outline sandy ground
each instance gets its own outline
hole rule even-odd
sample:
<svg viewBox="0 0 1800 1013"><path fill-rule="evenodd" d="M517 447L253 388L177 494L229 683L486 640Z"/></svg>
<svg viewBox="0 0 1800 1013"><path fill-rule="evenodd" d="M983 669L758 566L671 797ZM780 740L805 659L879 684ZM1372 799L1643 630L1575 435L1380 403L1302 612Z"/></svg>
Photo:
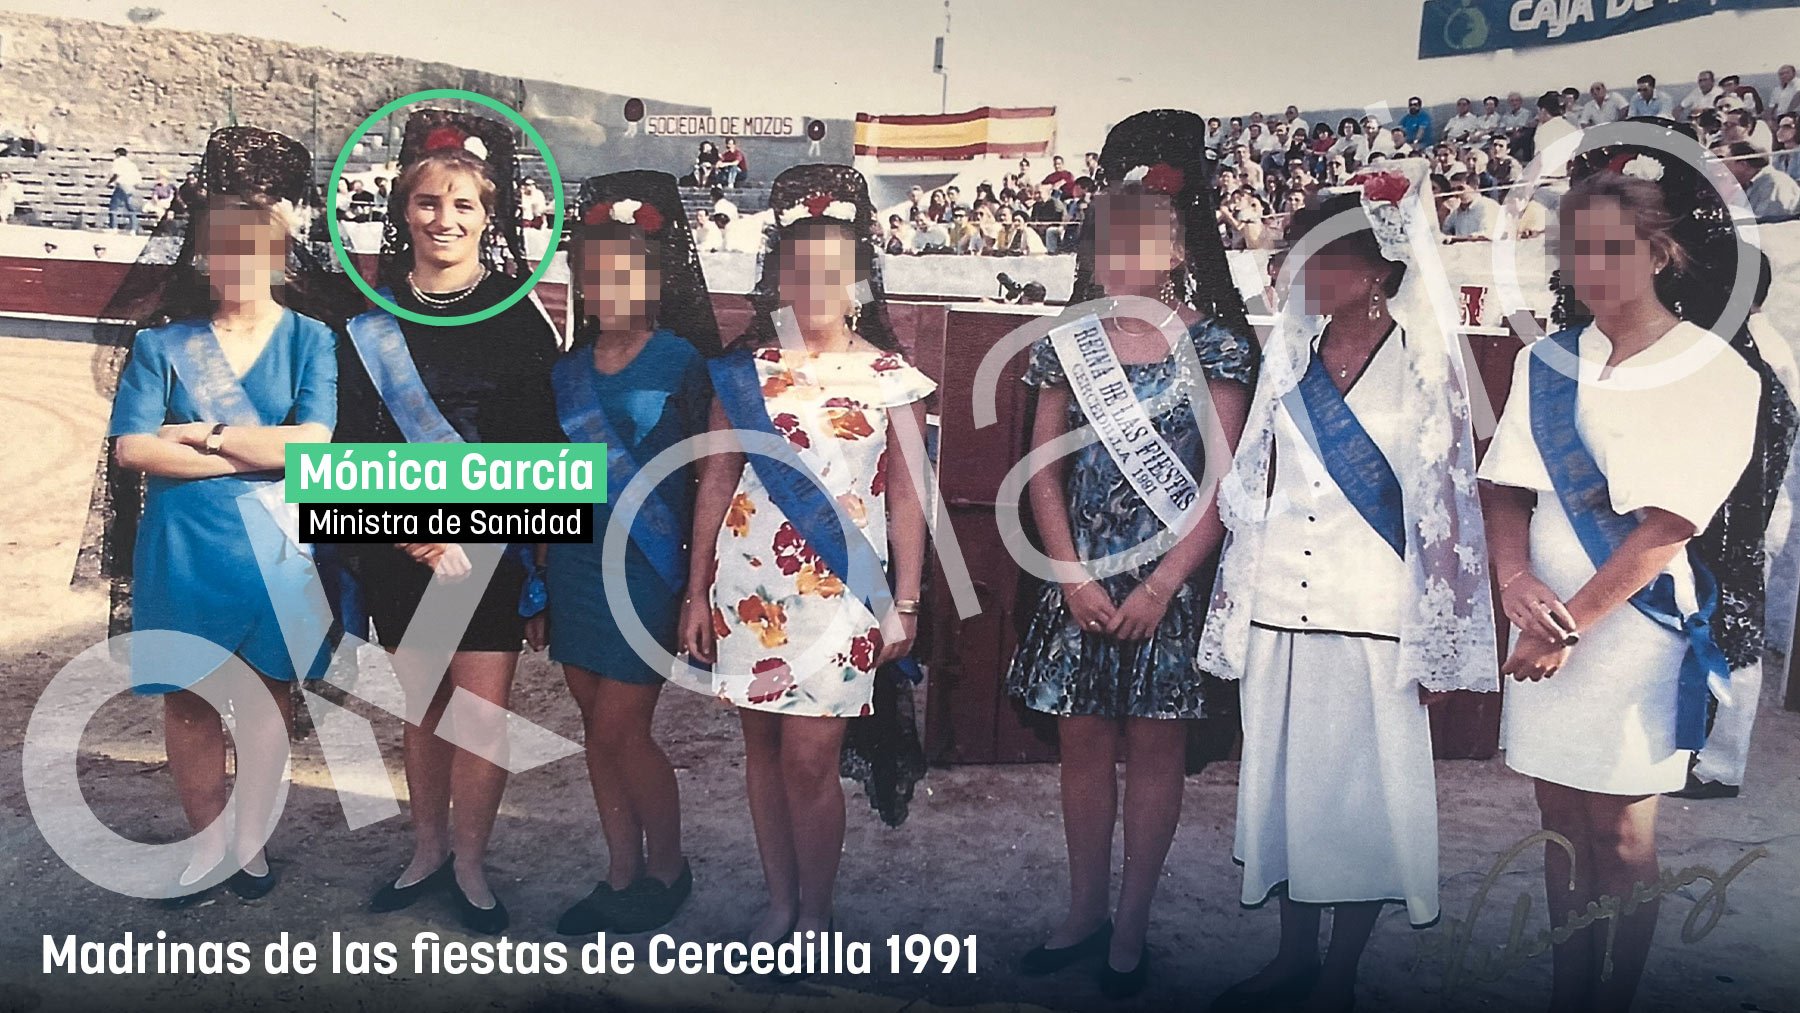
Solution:
<svg viewBox="0 0 1800 1013"><path fill-rule="evenodd" d="M463 939L446 905L433 901L393 917L365 913L367 894L407 854L407 826L399 818L351 832L325 778L316 739L295 744L295 785L272 847L284 877L276 893L254 904L228 899L173 914L90 884L56 858L31 822L20 778L20 746L26 719L44 685L61 664L104 636L102 596L67 586L106 410L89 383L87 345L0 337L0 430L10 435L0 478L0 938L0 1011L140 1008L537 1010L679 1008L900 1010L987 1004L1068 1009L1105 1008L1088 970L1025 980L1011 966L1054 923L1063 899L1063 848L1052 765L934 769L903 828L885 829L854 796L840 890L839 928L876 944L878 973L778 987L764 982L653 976L342 976L208 978L44 976L40 969L45 934L111 941L126 932L186 940L249 940L258 950L284 932L328 947L333 931L351 939L408 941L421 929ZM1665 866L1726 869L1758 847L1768 850L1731 883L1715 930L1686 943L1680 929L1706 884L1683 886L1667 901L1640 1009L1800 1011L1800 716L1765 705L1743 799L1665 805L1661 831ZM1549 958L1526 960L1497 980L1445 989L1444 946L1502 853L1537 826L1528 783L1496 762L1440 762L1444 922L1415 931L1390 907L1364 961L1362 1009L1541 1009L1549 987ZM1220 763L1189 779L1182 827L1169 859L1151 936L1155 975L1140 1008L1194 1008L1262 963L1276 945L1275 912L1241 909L1230 850L1236 764ZM741 787L741 746L731 714L692 694L671 690L658 714L658 731L678 766L697 892L670 931L679 938L724 939L745 931L759 904L760 874ZM516 777L509 788L489 864L514 916L513 938L548 941L558 912L589 889L602 867L598 825L581 760L571 757ZM90 722L83 740L83 789L106 824L136 841L171 841L186 833L161 756L160 709L152 702L121 695ZM896 975L885 972L885 936L913 931L978 936L979 974ZM1514 902L1529 897L1528 931L1542 929L1541 856L1533 849L1500 872L1472 934L1476 955L1504 945ZM576 709L549 663L534 657L522 665L515 705L528 718L575 739ZM400 722L368 709L398 789Z"/></svg>

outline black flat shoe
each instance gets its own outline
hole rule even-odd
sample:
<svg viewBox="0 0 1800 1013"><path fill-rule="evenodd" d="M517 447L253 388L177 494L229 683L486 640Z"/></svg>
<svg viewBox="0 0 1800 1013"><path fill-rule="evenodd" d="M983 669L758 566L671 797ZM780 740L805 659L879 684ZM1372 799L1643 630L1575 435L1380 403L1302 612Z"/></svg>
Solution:
<svg viewBox="0 0 1800 1013"><path fill-rule="evenodd" d="M614 890L607 881L602 880L588 895L569 908L557 922L556 931L564 935L588 935L615 928L620 900L625 891Z"/></svg>
<svg viewBox="0 0 1800 1013"><path fill-rule="evenodd" d="M1108 919L1086 937L1071 945L1052 949L1041 945L1028 952L1020 959L1019 970L1023 975L1033 977L1046 975L1063 969L1082 959L1105 953L1110 943L1112 924Z"/></svg>
<svg viewBox="0 0 1800 1013"><path fill-rule="evenodd" d="M665 884L649 876L642 877L621 893L613 928L624 935L648 932L667 924L691 895L693 880L691 864L684 860L682 870L673 882Z"/></svg>
<svg viewBox="0 0 1800 1013"><path fill-rule="evenodd" d="M1739 797L1741 787L1720 782L1703 781L1690 774L1686 785L1681 789L1666 793L1669 797L1690 800L1729 799Z"/></svg>
<svg viewBox="0 0 1800 1013"><path fill-rule="evenodd" d="M255 875L241 869L227 879L224 884L230 891L242 900L252 901L264 897L274 889L279 879L273 861L265 855L266 872L260 875Z"/></svg>
<svg viewBox="0 0 1800 1013"><path fill-rule="evenodd" d="M1209 1013L1236 1013L1280 1007L1298 1003L1309 995L1321 973L1317 964L1265 986L1251 986L1249 980L1238 982L1221 994L1208 1008Z"/></svg>
<svg viewBox="0 0 1800 1013"><path fill-rule="evenodd" d="M1134 997L1142 991L1148 979L1149 961L1148 948L1141 949L1137 964L1129 971L1118 971L1111 966L1110 960L1103 962L1098 977L1099 989L1107 999L1119 1000Z"/></svg>
<svg viewBox="0 0 1800 1013"><path fill-rule="evenodd" d="M463 927L473 934L498 935L508 927L510 920L506 907L496 894L493 906L484 908L474 904L458 884L453 881L451 890L453 903Z"/></svg>
<svg viewBox="0 0 1800 1013"><path fill-rule="evenodd" d="M375 893L369 904L369 910L378 914L406 909L421 899L442 889L453 881L453 856L447 856L439 868L422 879L408 886L398 886L395 881L388 881Z"/></svg>

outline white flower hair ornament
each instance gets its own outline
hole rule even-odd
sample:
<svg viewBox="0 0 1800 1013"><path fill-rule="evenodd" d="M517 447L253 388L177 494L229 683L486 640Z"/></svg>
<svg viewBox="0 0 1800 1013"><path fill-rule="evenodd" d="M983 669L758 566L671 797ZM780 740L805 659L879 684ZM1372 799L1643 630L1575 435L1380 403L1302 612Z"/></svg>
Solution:
<svg viewBox="0 0 1800 1013"><path fill-rule="evenodd" d="M837 200L826 194L813 194L785 209L778 211L776 215L777 224L784 228L808 218L829 218L853 224L856 219L856 206L849 201Z"/></svg>
<svg viewBox="0 0 1800 1013"><path fill-rule="evenodd" d="M1628 177L1651 182L1660 182L1665 174L1665 168L1662 162L1646 154L1639 154L1632 157L1618 159L1617 171Z"/></svg>

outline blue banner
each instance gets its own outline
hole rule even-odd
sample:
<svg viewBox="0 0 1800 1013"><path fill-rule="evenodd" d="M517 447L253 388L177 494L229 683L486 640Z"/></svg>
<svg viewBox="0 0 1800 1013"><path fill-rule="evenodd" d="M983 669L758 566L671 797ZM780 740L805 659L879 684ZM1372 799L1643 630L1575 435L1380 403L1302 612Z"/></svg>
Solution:
<svg viewBox="0 0 1800 1013"><path fill-rule="evenodd" d="M1424 59L1594 40L1723 12L1800 6L1800 0L1425 0L1421 24L1419 58Z"/></svg>

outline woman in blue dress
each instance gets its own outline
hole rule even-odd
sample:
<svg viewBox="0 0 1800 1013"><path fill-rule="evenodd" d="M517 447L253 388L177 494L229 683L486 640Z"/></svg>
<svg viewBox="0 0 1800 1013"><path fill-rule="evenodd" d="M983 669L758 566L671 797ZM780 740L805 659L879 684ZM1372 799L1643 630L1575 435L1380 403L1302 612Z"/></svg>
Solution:
<svg viewBox="0 0 1800 1013"><path fill-rule="evenodd" d="M1180 813L1188 721L1206 714L1205 677L1196 660L1211 570L1223 534L1216 507L1204 493L1208 458L1215 470L1226 465L1244 421L1257 364L1257 347L1229 273L1210 204L1203 120L1189 112L1160 109L1135 115L1112 129L1100 158L1109 181L1094 200L1094 229L1084 229L1079 255L1075 299L1135 296L1160 320L1121 316L1105 321L1099 340L1075 353L1054 332L1034 345L1024 380L1038 389L1032 444L1035 453L1090 423L1091 392L1117 367L1129 382L1136 417L1120 419L1111 407L1124 399L1104 397L1122 432L1135 430L1174 461L1168 480L1141 487L1116 464L1114 443L1101 438L1032 471L1028 493L1045 552L1065 575L1044 586L1007 678L1010 692L1032 709L1057 716L1070 881L1069 908L1058 927L1022 961L1025 974L1049 974L1085 957L1102 956L1101 987L1110 997L1132 996L1146 984L1148 911ZM1117 907L1110 904L1111 846L1119 805L1115 764L1122 738L1128 755L1124 811L1125 861Z"/></svg>
<svg viewBox="0 0 1800 1013"><path fill-rule="evenodd" d="M581 187L569 250L574 316L580 323L576 345L554 368L558 415L570 441L607 443L609 502L595 505L593 542L550 544L547 565L549 656L560 664L582 714L588 767L608 852L608 872L591 893L563 914L557 931L573 935L647 932L668 922L692 890L692 872L682 853L679 792L671 762L652 736L652 720L663 682L662 667L631 644L616 617L626 601L662 652L673 654L692 509L691 469L679 468L658 484L626 528L611 529L612 510L635 473L667 449L706 429L711 390L701 349L717 351L718 329L673 176L644 169L591 178ZM605 539L627 537L623 574L609 573L601 563Z"/></svg>
<svg viewBox="0 0 1800 1013"><path fill-rule="evenodd" d="M279 491L287 443L329 441L336 417L335 337L327 324L295 312L276 298L304 224L296 209L310 177L310 155L293 139L251 128L231 128L212 135L204 160L210 200L193 208L182 253L152 326L137 332L119 380L109 428L116 466L147 476L141 519L132 511L115 523L137 523L132 561L132 682L135 692L163 697L167 757L190 825L196 830L194 853L174 889L173 902L191 902L222 881L246 900L267 894L277 879L261 846L286 760L294 679L322 675L327 617L310 607L304 592L314 573ZM238 806L235 820L227 819L226 731L217 703L228 700L234 713ZM273 703L244 699L240 662L254 672Z"/></svg>

